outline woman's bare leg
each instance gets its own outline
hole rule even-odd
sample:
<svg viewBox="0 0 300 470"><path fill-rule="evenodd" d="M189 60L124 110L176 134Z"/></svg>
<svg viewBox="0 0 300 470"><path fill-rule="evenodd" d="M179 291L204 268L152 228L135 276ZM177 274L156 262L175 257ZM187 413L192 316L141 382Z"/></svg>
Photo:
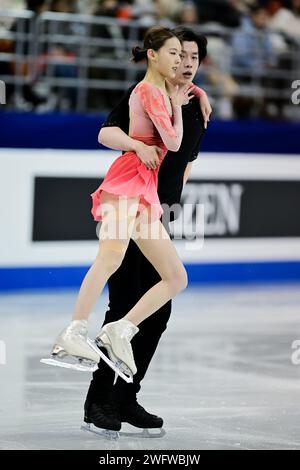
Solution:
<svg viewBox="0 0 300 470"><path fill-rule="evenodd" d="M161 222L158 219L155 223L149 224L146 228L146 236L134 238L134 240L146 258L150 261L161 277L161 281L159 282L146 292L131 310L126 314L124 318L132 322L136 326L152 314L173 297L187 286L187 275L185 269L167 232ZM140 223L138 217L135 224Z"/></svg>
<svg viewBox="0 0 300 470"><path fill-rule="evenodd" d="M139 202L139 198L121 198L105 192L101 192L101 206L103 213L103 217L99 237L99 249L95 261L87 273L81 285L72 319L73 320L86 320L97 300L110 276L116 271L122 262L133 230Z"/></svg>

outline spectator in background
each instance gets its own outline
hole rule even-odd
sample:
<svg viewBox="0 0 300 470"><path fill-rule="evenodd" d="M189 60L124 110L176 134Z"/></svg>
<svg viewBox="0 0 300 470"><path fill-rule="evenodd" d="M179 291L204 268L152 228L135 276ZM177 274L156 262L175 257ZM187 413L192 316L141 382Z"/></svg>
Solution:
<svg viewBox="0 0 300 470"><path fill-rule="evenodd" d="M116 14L118 6L118 0L100 0L102 1L98 1L98 3L95 9L93 14L96 16L101 16L116 17Z"/></svg>
<svg viewBox="0 0 300 470"><path fill-rule="evenodd" d="M300 0L290 0L290 8L291 10L294 14L297 19L300 20Z"/></svg>
<svg viewBox="0 0 300 470"><path fill-rule="evenodd" d="M89 47L90 57L97 59L116 59L114 60L122 59L128 55L128 52L125 41L127 33L127 26L117 21L107 23L94 23L91 28L90 33L91 37L96 40ZM118 90L106 90L105 93L100 93L96 90L90 89L88 93L88 106L94 109L108 109L114 106L118 102L122 95L122 91ZM116 19L118 15L122 18L125 14L129 6L127 1L120 10L120 3L116 0L100 0L98 3L93 15L100 18L103 17L111 19ZM96 80L125 80L124 69L116 67L107 69L98 64L89 67L88 74L88 78ZM131 16L132 12L128 10L128 14ZM122 10L125 5L126 8Z"/></svg>
<svg viewBox="0 0 300 470"><path fill-rule="evenodd" d="M77 0L52 0L51 3L51 11L59 13L76 13L77 11Z"/></svg>
<svg viewBox="0 0 300 470"><path fill-rule="evenodd" d="M211 36L208 49L208 55L205 60L203 70L195 77L195 82L199 87L199 83L205 83L206 87L213 86L216 95L217 95L213 105L219 117L223 119L231 119L233 116L233 108L232 104L234 96L238 93L239 87L236 81L231 77L229 54L230 49L223 39Z"/></svg>
<svg viewBox="0 0 300 470"><path fill-rule="evenodd" d="M44 56L45 66L49 60L51 63L52 71L51 75L55 78L63 78L74 79L78 77L78 69L76 64L78 53L77 47L66 41L61 40L58 42L50 42L48 55ZM57 99L54 107L57 108L67 110L71 109L74 110L76 105L76 87L71 86L67 87L56 86L51 89L55 94ZM77 0L51 0L50 7L50 11L56 13L68 14L77 12ZM61 22L57 24L56 31L57 34L67 37L84 35L84 31L74 23L69 21L67 22ZM40 110L51 110L52 100L46 105L45 109Z"/></svg>
<svg viewBox="0 0 300 470"><path fill-rule="evenodd" d="M282 110L286 100L281 90L286 90L290 88L291 83L295 78L299 77L299 72L300 62L299 57L300 35L300 0L292 0L289 2L281 0L268 0L267 6L270 17L269 26L272 31L272 40L278 55L278 68L282 75L277 80L275 86L280 94L279 104ZM286 8L290 6L291 9Z"/></svg>
<svg viewBox="0 0 300 470"><path fill-rule="evenodd" d="M243 17L240 29L233 35L232 44L232 64L234 68L233 73L238 83L243 85L247 92L248 97L239 96L235 98L234 107L235 111L238 117L249 117L254 110L259 116L264 117L268 116L267 106L271 101L260 95L266 86L270 86L274 85L274 80L268 76L270 69L274 69L278 62L278 58L272 42L271 33L268 27L269 17L267 9L259 5L254 5L251 9L250 17Z"/></svg>
<svg viewBox="0 0 300 470"><path fill-rule="evenodd" d="M175 18L176 23L190 25L199 23L198 13L197 8L194 2L190 1L188 1L183 3L176 17Z"/></svg>
<svg viewBox="0 0 300 470"><path fill-rule="evenodd" d="M247 14L249 14L249 8L255 4L256 4L256 0L230 0L230 2L231 6L235 8L236 10L244 15Z"/></svg>
<svg viewBox="0 0 300 470"><path fill-rule="evenodd" d="M158 19L167 19L173 21L176 16L178 13L181 7L181 2L178 0L152 0L156 7L156 11L157 13Z"/></svg>
<svg viewBox="0 0 300 470"><path fill-rule="evenodd" d="M234 33L232 42L233 66L245 68L246 76L255 70L265 72L267 68L276 64L276 55L272 43L269 28L268 30L269 15L266 8L258 6L251 7L251 16L242 18L241 26L238 31Z"/></svg>
<svg viewBox="0 0 300 470"><path fill-rule="evenodd" d="M114 47L113 38L122 39L123 37L121 28L120 28L117 23L115 25L97 24L93 25L92 30L92 36L96 38L112 39L112 43L110 48L105 47L101 48L99 47L97 51L99 53L104 53L106 57L106 55L114 52ZM98 2L98 4L93 14L96 17L101 17L116 18L119 7L118 0L103 0Z"/></svg>
<svg viewBox="0 0 300 470"><path fill-rule="evenodd" d="M285 7L285 3L281 0L270 0L267 6L270 17L269 26L272 30L285 34L289 36L293 36L300 39L300 18L296 16L297 8L298 4L298 13L300 10L300 0L294 0L291 5L295 11L290 10Z"/></svg>
<svg viewBox="0 0 300 470"><path fill-rule="evenodd" d="M116 17L121 20L130 20L134 19L134 10L133 6L135 2L135 0L129 0L125 1L120 1L116 12Z"/></svg>
<svg viewBox="0 0 300 470"><path fill-rule="evenodd" d="M240 13L231 0L197 0L196 4L198 11L198 15L200 23L217 23L224 26L231 27L238 27L240 23Z"/></svg>
<svg viewBox="0 0 300 470"><path fill-rule="evenodd" d="M152 26L158 23L167 26L172 27L172 23L178 14L183 4L178 0L135 0L134 9L136 17L145 25L145 28Z"/></svg>
<svg viewBox="0 0 300 470"><path fill-rule="evenodd" d="M26 0L25 5L26 9L29 10L33 11L36 15L42 14L44 12L49 10L49 8L50 0Z"/></svg>
<svg viewBox="0 0 300 470"><path fill-rule="evenodd" d="M16 40L11 40L7 46L6 52L9 52L13 54L20 54L24 57L13 60L10 64L6 63L5 65L7 73L12 75L16 74L20 74L24 77L24 81L28 80L30 59L30 42L29 35L34 23L41 13L49 10L50 4L50 0L27 0L25 4L26 10L32 11L34 15L31 20L17 18L11 26L10 31L16 36ZM29 111L34 109L42 103L46 101L45 97L40 96L34 89L35 81L33 78L30 83L26 83L18 87L10 84L7 88L7 96L8 102L13 99L17 108L20 109ZM18 33L22 32L23 30L26 38L19 42L20 48L17 49L18 39Z"/></svg>

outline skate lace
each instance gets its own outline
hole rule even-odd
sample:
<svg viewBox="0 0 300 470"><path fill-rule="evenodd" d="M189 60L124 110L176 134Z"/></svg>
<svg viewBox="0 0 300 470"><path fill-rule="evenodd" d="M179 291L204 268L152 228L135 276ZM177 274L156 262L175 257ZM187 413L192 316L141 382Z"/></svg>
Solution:
<svg viewBox="0 0 300 470"><path fill-rule="evenodd" d="M65 335L66 337L75 335L79 337L80 339L85 340L86 340L87 336L88 333L86 328L82 326L78 326L78 325L75 327L71 325L69 325L66 330Z"/></svg>

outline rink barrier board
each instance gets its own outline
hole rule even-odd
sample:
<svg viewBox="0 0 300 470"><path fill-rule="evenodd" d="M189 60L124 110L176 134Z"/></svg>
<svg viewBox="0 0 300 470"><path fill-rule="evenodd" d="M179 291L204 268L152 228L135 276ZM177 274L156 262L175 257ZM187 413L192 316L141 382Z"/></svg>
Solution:
<svg viewBox="0 0 300 470"><path fill-rule="evenodd" d="M0 148L45 148L95 150L100 148L97 139L99 130L107 115L103 113L86 114L65 112L61 113L32 113L16 112L0 110ZM254 119L248 120L219 120L212 118L202 144L202 152L241 152L245 153L300 154L300 144L299 140L300 130L300 123L294 122L267 121ZM16 140L16 129L19 131Z"/></svg>
<svg viewBox="0 0 300 470"><path fill-rule="evenodd" d="M185 264L188 276L189 286L197 285L220 284L224 284L228 283L233 284L296 282L300 282L300 261L296 262L268 262L246 263L226 263L194 264ZM59 267L55 266L53 267L42 267L0 268L0 291L5 292L18 290L53 289L70 289L80 287L82 281L90 266L71 266Z"/></svg>
<svg viewBox="0 0 300 470"><path fill-rule="evenodd" d="M229 205L231 209L231 222L222 216L208 225L208 232L201 249L189 246L185 240L174 240L175 245L181 258L187 267L191 283L278 280L299 280L300 246L300 231L299 218L295 217L300 199L300 155L282 155L231 153L207 153L203 152L193 164L191 175L182 197L190 204L198 194L207 195L212 210L217 214ZM80 282L86 266L91 265L97 250L96 227L90 213L90 193L101 180L118 152L87 150L18 149L0 149L0 210L1 214L0 289L28 288L77 286ZM255 209L261 201L250 198L246 205L246 213L241 215L239 211L240 203L248 190L253 194L257 193L272 202L272 193L276 202L272 215L266 213L266 219L271 221L265 225L266 231L261 233L251 227L255 220ZM33 229L40 226L43 210L53 226L53 239L49 234L49 226L43 236ZM74 233L74 239L62 239L66 233L58 234L56 225L62 228L66 221L70 228L69 235ZM54 195L56 186L50 186L57 181L65 183L59 187L67 187L56 201ZM284 225L282 232L274 224L278 209ZM238 224L241 219L251 219L250 230ZM87 237L82 230L88 223L91 229ZM58 210L53 213L47 211L47 203ZM44 191L44 195L37 190L37 182ZM189 228L189 223L185 221L184 226ZM49 275L49 266L54 274ZM278 207L281 200L284 206ZM278 190L282 195L278 199ZM81 206L81 197L85 202Z"/></svg>

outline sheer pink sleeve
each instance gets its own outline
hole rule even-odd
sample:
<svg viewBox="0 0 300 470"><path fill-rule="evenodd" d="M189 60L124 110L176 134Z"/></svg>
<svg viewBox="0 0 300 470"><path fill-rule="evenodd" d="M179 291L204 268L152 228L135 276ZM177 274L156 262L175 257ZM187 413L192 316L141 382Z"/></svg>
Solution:
<svg viewBox="0 0 300 470"><path fill-rule="evenodd" d="M138 90L143 108L148 115L161 137L163 142L168 150L175 151L179 150L181 144L183 133L182 117L181 106L174 106L172 103L173 117L173 125L171 119L171 118L167 110L163 96L157 87L147 83L143 83L139 85Z"/></svg>
<svg viewBox="0 0 300 470"><path fill-rule="evenodd" d="M206 95L206 93L203 89L198 87L195 85L193 85L192 93L193 93L195 97L200 98L202 96Z"/></svg>

